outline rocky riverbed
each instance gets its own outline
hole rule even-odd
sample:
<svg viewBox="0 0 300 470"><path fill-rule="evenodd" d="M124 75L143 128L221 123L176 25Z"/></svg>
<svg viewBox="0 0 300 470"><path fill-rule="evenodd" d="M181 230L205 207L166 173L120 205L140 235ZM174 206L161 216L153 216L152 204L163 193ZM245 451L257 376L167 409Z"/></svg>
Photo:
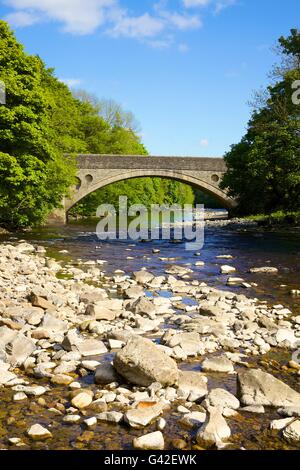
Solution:
<svg viewBox="0 0 300 470"><path fill-rule="evenodd" d="M118 269L110 275L103 272L105 260L92 260L65 266L48 257L44 247L22 241L0 244L0 449L13 449L175 449L300 449L300 367L297 353L300 346L300 317L283 305L276 305L229 290L229 286L248 284L235 275L235 268L228 264L231 254L221 255L220 273L228 275L227 289L223 290L190 278L192 271L203 262L198 255L193 266L168 264L160 276L144 269L129 275ZM277 275L277 266L252 266L252 272L266 276Z"/></svg>

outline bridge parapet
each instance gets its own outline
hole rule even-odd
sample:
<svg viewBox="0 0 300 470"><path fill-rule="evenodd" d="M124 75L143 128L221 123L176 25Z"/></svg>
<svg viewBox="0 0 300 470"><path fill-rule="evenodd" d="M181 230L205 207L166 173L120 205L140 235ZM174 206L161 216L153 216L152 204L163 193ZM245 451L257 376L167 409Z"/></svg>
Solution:
<svg viewBox="0 0 300 470"><path fill-rule="evenodd" d="M78 169L136 169L187 170L226 172L226 165L223 158L203 157L173 157L151 156L131 156L109 155L79 155L77 158Z"/></svg>
<svg viewBox="0 0 300 470"><path fill-rule="evenodd" d="M62 222L66 220L68 211L77 203L89 194L101 188L113 183L124 180L141 177L159 177L172 179L195 186L204 192L218 199L223 207L231 208L236 205L235 201L229 197L227 193L218 186L226 170L226 165L223 158L182 157L138 156L102 155L78 155L77 160L77 175L78 183L76 187L72 188L70 198L64 200L63 209L56 211L54 220Z"/></svg>

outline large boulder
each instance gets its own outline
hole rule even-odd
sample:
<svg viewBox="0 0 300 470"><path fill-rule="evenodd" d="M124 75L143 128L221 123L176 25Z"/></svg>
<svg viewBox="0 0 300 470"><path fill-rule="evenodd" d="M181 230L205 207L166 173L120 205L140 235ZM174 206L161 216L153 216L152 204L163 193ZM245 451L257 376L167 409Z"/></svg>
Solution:
<svg viewBox="0 0 300 470"><path fill-rule="evenodd" d="M169 357L154 344L151 340L136 336L129 339L125 347L117 353L114 359L114 366L119 374L132 383L141 386L148 386L155 382L160 382L163 386L167 386L177 384L179 375L177 365L175 361Z"/></svg>
<svg viewBox="0 0 300 470"><path fill-rule="evenodd" d="M258 369L248 370L238 374L238 390L241 402L246 405L256 405L285 407L287 406L296 407L300 406L300 394L281 381L269 374Z"/></svg>

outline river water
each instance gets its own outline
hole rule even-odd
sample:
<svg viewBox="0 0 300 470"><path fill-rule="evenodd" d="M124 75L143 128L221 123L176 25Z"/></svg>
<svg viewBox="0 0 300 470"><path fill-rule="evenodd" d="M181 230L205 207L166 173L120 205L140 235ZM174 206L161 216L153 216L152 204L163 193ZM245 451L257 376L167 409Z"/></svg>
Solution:
<svg viewBox="0 0 300 470"><path fill-rule="evenodd" d="M183 265L190 264L193 271L190 278L205 282L209 285L243 293L250 297L258 297L275 304L282 303L289 306L296 313L300 314L300 298L291 296L290 292L294 289L300 289L300 228L273 230L254 227L239 228L209 227L205 228L204 244L199 258L195 257L195 252L185 250L185 242L162 240L133 242L129 240L124 241L119 240L103 241L99 240L96 234L96 225L82 225L76 224L63 227L49 227L16 236L46 246L49 254L66 262L72 262L78 259L85 261L92 260L103 260L108 261L100 268L109 275L120 269L129 274L144 267L155 275L164 274L165 267L172 264ZM220 266L225 264L234 266L237 270L234 276L242 277L247 283L258 284L250 289L239 287L226 286L228 275L220 275ZM277 267L279 271L278 275L255 274L249 274L249 268L267 266ZM232 255L234 259L216 259L220 255ZM206 263L202 268L194 266L198 259ZM154 248L161 251L156 254L152 253ZM59 253L65 250L69 253Z"/></svg>
<svg viewBox="0 0 300 470"><path fill-rule="evenodd" d="M295 316L300 314L300 297L291 296L291 289L300 289L300 228L276 230L266 230L259 228L234 228L206 227L205 232L205 243L198 258L194 252L186 251L184 242L156 241L139 242L125 241L100 241L95 234L95 226L75 224L57 228L49 227L18 235L1 237L3 241L18 239L22 238L46 247L47 254L61 260L68 265L79 260L107 260L100 268L109 275L120 269L130 274L144 267L156 275L164 274L166 267L172 264L191 265L192 271L190 278L205 282L210 285L266 300L269 305L282 304L290 308ZM33 443L31 448L72 449L125 449L130 447L133 438L142 432L118 426L104 425L98 426L94 433L85 434L79 426L62 426L58 418L52 416L38 404L33 404L27 409L24 404L11 403L11 394L1 394L5 406L0 408L0 445L5 442L5 435L24 437L24 427L28 425L28 420L36 423L36 418L57 430L56 438L49 443ZM234 435L233 444L234 448L264 449L298 448L285 445L280 438L267 432L269 420L278 417L275 411L267 412L264 416L247 414L235 420L231 420L231 427ZM288 353L272 351L267 358L267 370L288 383L300 392L297 378L287 376L281 368L290 358ZM173 448L173 439L185 437L189 448L194 448L192 442L193 434L189 431L184 431L177 425L178 413L173 410L168 417L169 425L165 448ZM253 286L248 289L226 285L228 276L220 274L220 267L224 264L232 264L237 270L236 274ZM220 386L236 394L236 376L217 374L208 374L209 388ZM249 268L274 265L280 272L275 275L249 274ZM189 361L179 366L183 369L200 370L199 359ZM57 387L52 394L53 405L63 397L65 392ZM220 255L233 255L233 260L216 259ZM196 267L195 263L199 260L206 262L203 267ZM148 432L156 430L150 425ZM274 370L268 369L271 362ZM7 424L13 415L11 425ZM161 250L153 254L153 249Z"/></svg>

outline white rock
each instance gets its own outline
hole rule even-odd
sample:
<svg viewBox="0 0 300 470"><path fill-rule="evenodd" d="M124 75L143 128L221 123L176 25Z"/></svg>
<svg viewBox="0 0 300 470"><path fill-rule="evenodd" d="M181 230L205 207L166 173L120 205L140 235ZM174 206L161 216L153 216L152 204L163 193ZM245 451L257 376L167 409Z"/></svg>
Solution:
<svg viewBox="0 0 300 470"><path fill-rule="evenodd" d="M190 428L196 426L198 427L205 422L206 418L206 413L202 412L194 411L187 414L185 414L180 420L180 424L182 424Z"/></svg>
<svg viewBox="0 0 300 470"><path fill-rule="evenodd" d="M225 265L220 268L220 272L223 274L228 274L226 275L236 272L236 268L232 266Z"/></svg>
<svg viewBox="0 0 300 470"><path fill-rule="evenodd" d="M151 423L155 419L163 412L165 405L162 403L158 403L146 408L142 408L132 409L126 412L124 416L124 420L133 428L139 428L144 427Z"/></svg>
<svg viewBox="0 0 300 470"><path fill-rule="evenodd" d="M78 423L81 419L80 415L77 415L71 414L63 417L63 422L67 424L74 424Z"/></svg>
<svg viewBox="0 0 300 470"><path fill-rule="evenodd" d="M157 432L150 433L138 438L133 439L133 446L135 449L146 450L163 450L164 448L164 439L163 434L159 431L155 431Z"/></svg>
<svg viewBox="0 0 300 470"><path fill-rule="evenodd" d="M88 427L92 427L96 425L97 423L97 419L96 417L92 417L90 418L89 418L85 420L84 421L85 425Z"/></svg>
<svg viewBox="0 0 300 470"><path fill-rule="evenodd" d="M13 400L16 401L22 401L27 399L28 398L26 394L23 392L19 392L15 394L14 393Z"/></svg>
<svg viewBox="0 0 300 470"><path fill-rule="evenodd" d="M123 418L123 414L119 412L113 411L109 412L104 412L97 415L97 420L102 421L118 424Z"/></svg>
<svg viewBox="0 0 300 470"><path fill-rule="evenodd" d="M213 407L208 408L208 414L205 422L198 432L196 438L199 445L203 440L214 444L218 444L227 439L231 436L231 431L219 408Z"/></svg>
<svg viewBox="0 0 300 470"><path fill-rule="evenodd" d="M93 400L93 394L83 391L79 393L71 400L72 405L76 408L81 409L87 408L92 402Z"/></svg>
<svg viewBox="0 0 300 470"><path fill-rule="evenodd" d="M50 431L44 427L39 424L35 424L30 427L27 432L28 436L34 440L44 440L50 438L52 438L52 435Z"/></svg>
<svg viewBox="0 0 300 470"><path fill-rule="evenodd" d="M275 420L271 421L270 425L270 429L273 430L281 430L288 426L290 423L294 421L294 420L293 416L292 418L287 418Z"/></svg>
<svg viewBox="0 0 300 470"><path fill-rule="evenodd" d="M232 362L225 356L218 356L220 357L215 357L207 358L203 361L202 365L202 369L205 371L215 372L226 373L232 373L234 372L234 368Z"/></svg>
<svg viewBox="0 0 300 470"><path fill-rule="evenodd" d="M240 407L240 403L238 399L232 394L226 390L219 388L215 388L217 389L212 389L207 396L205 400L205 406L210 406L222 408L227 408L231 409L236 410Z"/></svg>
<svg viewBox="0 0 300 470"><path fill-rule="evenodd" d="M283 434L284 438L290 442L299 442L300 440L300 420L298 419L289 424L283 431Z"/></svg>

